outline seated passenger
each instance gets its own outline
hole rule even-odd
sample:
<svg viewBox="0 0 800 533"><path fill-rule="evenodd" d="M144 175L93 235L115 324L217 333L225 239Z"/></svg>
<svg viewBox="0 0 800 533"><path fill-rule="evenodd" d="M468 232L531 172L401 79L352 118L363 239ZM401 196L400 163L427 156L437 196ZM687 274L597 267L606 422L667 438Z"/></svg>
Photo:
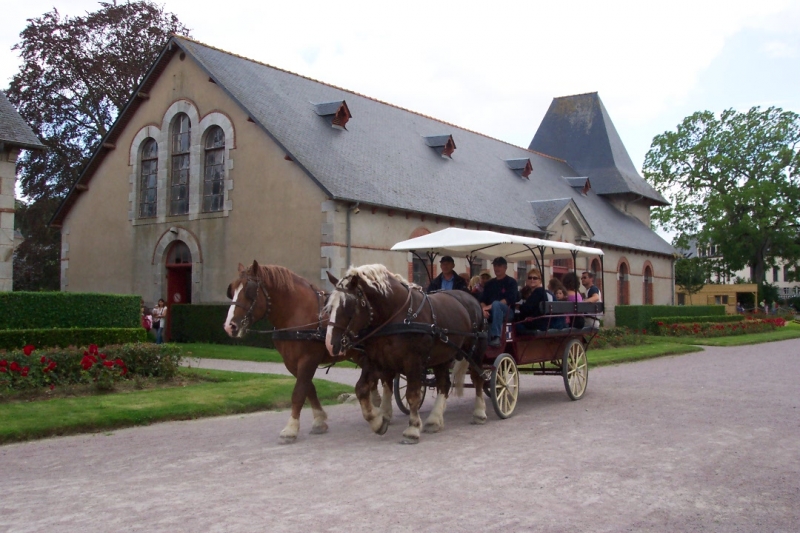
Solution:
<svg viewBox="0 0 800 533"><path fill-rule="evenodd" d="M582 302L582 297L578 290L579 283L577 275L573 272L568 272L563 279L563 284L567 292L567 301L576 302ZM571 317L567 316L567 326L575 328L582 328L584 325L584 317Z"/></svg>
<svg viewBox="0 0 800 533"><path fill-rule="evenodd" d="M507 267L507 260L502 257L497 257L492 262L496 277L485 284L483 293L480 299L484 315L490 322L490 335L489 346L497 346L501 345L500 336L503 332L504 321L510 319L513 315L513 306L519 299L516 281L512 278L506 275Z"/></svg>
<svg viewBox="0 0 800 533"><path fill-rule="evenodd" d="M524 287L523 292L526 296L519 309L519 320L522 321L527 318L536 317L542 317L541 303L554 300L553 294L549 291L545 290L542 284L540 270L534 269L528 272L525 288ZM553 319L553 324L547 316L530 321L520 322L516 325L517 332L521 334L526 334L558 327L555 323L558 320L563 328L563 318Z"/></svg>
<svg viewBox="0 0 800 533"><path fill-rule="evenodd" d="M452 256L443 256L440 261L440 266L442 271L429 285L426 292L430 293L435 291L444 290L468 290L467 285L463 278L454 271L455 264Z"/></svg>

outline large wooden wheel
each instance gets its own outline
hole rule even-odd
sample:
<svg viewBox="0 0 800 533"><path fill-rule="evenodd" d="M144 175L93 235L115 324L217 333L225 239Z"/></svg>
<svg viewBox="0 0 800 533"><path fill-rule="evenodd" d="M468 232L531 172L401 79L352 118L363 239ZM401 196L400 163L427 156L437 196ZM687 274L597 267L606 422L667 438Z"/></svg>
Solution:
<svg viewBox="0 0 800 533"><path fill-rule="evenodd" d="M573 400L578 400L584 395L588 381L588 364L585 349L582 342L578 339L572 339L567 343L562 360L562 373L567 394Z"/></svg>
<svg viewBox="0 0 800 533"><path fill-rule="evenodd" d="M514 359L509 354L505 353L498 356L495 360L490 382L489 392L495 412L502 419L506 419L512 415L517 402L519 390L519 373Z"/></svg>
<svg viewBox="0 0 800 533"><path fill-rule="evenodd" d="M406 397L407 387L407 381L406 376L402 374L398 374L394 379L393 388L396 405L406 415L410 414L410 408ZM420 392L421 397L420 406L421 407L424 401L427 389L427 386L423 383Z"/></svg>

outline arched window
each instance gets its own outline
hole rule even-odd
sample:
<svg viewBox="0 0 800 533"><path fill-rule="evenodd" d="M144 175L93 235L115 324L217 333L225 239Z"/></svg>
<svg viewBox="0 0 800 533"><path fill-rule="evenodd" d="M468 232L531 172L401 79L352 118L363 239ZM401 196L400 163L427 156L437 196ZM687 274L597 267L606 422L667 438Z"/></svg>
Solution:
<svg viewBox="0 0 800 533"><path fill-rule="evenodd" d="M602 293L604 289L602 285L603 278L602 273L602 268L601 263L599 259L596 258L592 260L591 267L591 271L594 277L594 283Z"/></svg>
<svg viewBox="0 0 800 533"><path fill-rule="evenodd" d="M617 301L618 305L629 305L630 300L629 295L629 272L627 263L623 262L619 264L618 283L618 299Z"/></svg>
<svg viewBox="0 0 800 533"><path fill-rule="evenodd" d="M431 282L432 275L430 275L430 264L427 258L421 259L415 255L412 260L413 265L412 272L412 281L418 285L426 288Z"/></svg>
<svg viewBox="0 0 800 533"><path fill-rule="evenodd" d="M143 218L150 217L155 217L157 213L157 183L158 161L158 144L154 139L150 138L143 143L140 155L139 209L139 216Z"/></svg>
<svg viewBox="0 0 800 533"><path fill-rule="evenodd" d="M644 274L644 291L643 297L645 305L651 305L654 303L653 298L653 275L651 267L649 265L645 267Z"/></svg>
<svg viewBox="0 0 800 533"><path fill-rule="evenodd" d="M206 132L205 145L204 168L203 199L203 212L222 211L224 202L224 165L225 135L221 127L217 126L213 126Z"/></svg>
<svg viewBox="0 0 800 533"><path fill-rule="evenodd" d="M174 117L171 128L172 143L170 185L170 215L182 215L188 213L189 201L188 197L189 189L190 151L190 133L191 125L189 117L183 113L179 113Z"/></svg>
<svg viewBox="0 0 800 533"><path fill-rule="evenodd" d="M191 252L187 244L181 241L174 241L168 252L166 261L167 265L191 264Z"/></svg>

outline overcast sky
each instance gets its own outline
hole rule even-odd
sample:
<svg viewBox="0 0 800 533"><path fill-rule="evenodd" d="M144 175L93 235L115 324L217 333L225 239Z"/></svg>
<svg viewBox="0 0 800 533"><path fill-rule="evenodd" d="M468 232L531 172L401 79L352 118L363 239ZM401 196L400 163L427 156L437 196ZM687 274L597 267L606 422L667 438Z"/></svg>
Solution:
<svg viewBox="0 0 800 533"><path fill-rule="evenodd" d="M754 0L643 2L590 1L552 2L521 1L469 2L349 2L164 0L166 9L177 14L198 41L385 101L527 148L553 97L598 91L636 167L640 168L654 136L675 127L685 117L698 110L748 109L753 106L777 106L800 113L800 0ZM37 17L55 7L64 15L81 15L100 6L95 0L26 0L4 3L0 37L0 88L5 88L21 62L12 49L29 18Z"/></svg>

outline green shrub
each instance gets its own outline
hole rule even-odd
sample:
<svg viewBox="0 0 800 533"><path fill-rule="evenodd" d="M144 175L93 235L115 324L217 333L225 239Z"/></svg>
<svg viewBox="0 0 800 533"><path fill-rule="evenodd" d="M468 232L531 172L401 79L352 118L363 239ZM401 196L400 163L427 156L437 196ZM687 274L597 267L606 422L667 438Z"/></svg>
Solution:
<svg viewBox="0 0 800 533"><path fill-rule="evenodd" d="M230 305L208 304L171 305L171 341L182 343L207 343L251 346L269 348L273 348L272 335L251 331L242 339L232 339L223 329ZM267 320L263 320L250 327L255 330L264 331L274 329Z"/></svg>
<svg viewBox="0 0 800 533"><path fill-rule="evenodd" d="M0 330L38 329L51 328L131 328L140 327L140 297L135 295L121 295L86 293L52 292L1 292L0 297Z"/></svg>
<svg viewBox="0 0 800 533"><path fill-rule="evenodd" d="M654 305L619 305L615 307L616 326L621 327L626 327L636 330L640 330L648 328L651 320L655 317L688 316L703 316L714 315L721 316L725 315L725 306L720 305L702 306L676 306Z"/></svg>
<svg viewBox="0 0 800 533"><path fill-rule="evenodd" d="M135 328L94 328L46 329L20 329L0 330L0 350L7 350L21 349L24 345L32 345L43 348L77 346L86 346L93 343L99 345L118 344L134 342L143 342L147 340L147 332L141 327Z"/></svg>
<svg viewBox="0 0 800 533"><path fill-rule="evenodd" d="M745 315L713 315L709 316L681 316L655 317L651 319L648 330L655 334L659 327L659 323L664 324L699 323L725 323L740 322L745 320Z"/></svg>
<svg viewBox="0 0 800 533"><path fill-rule="evenodd" d="M639 345L644 342L644 336L625 327L615 327L613 328L601 328L595 336L590 342L589 347L593 349L601 349L615 347Z"/></svg>
<svg viewBox="0 0 800 533"><path fill-rule="evenodd" d="M122 379L132 379L138 377L156 377L164 379L173 379L182 359L181 350L177 345L136 343L132 344L104 346L101 350L95 345L78 348L37 349L33 346L27 346L23 349L0 353L0 392L7 390L20 390L88 383L103 391L113 389L114 383Z"/></svg>

